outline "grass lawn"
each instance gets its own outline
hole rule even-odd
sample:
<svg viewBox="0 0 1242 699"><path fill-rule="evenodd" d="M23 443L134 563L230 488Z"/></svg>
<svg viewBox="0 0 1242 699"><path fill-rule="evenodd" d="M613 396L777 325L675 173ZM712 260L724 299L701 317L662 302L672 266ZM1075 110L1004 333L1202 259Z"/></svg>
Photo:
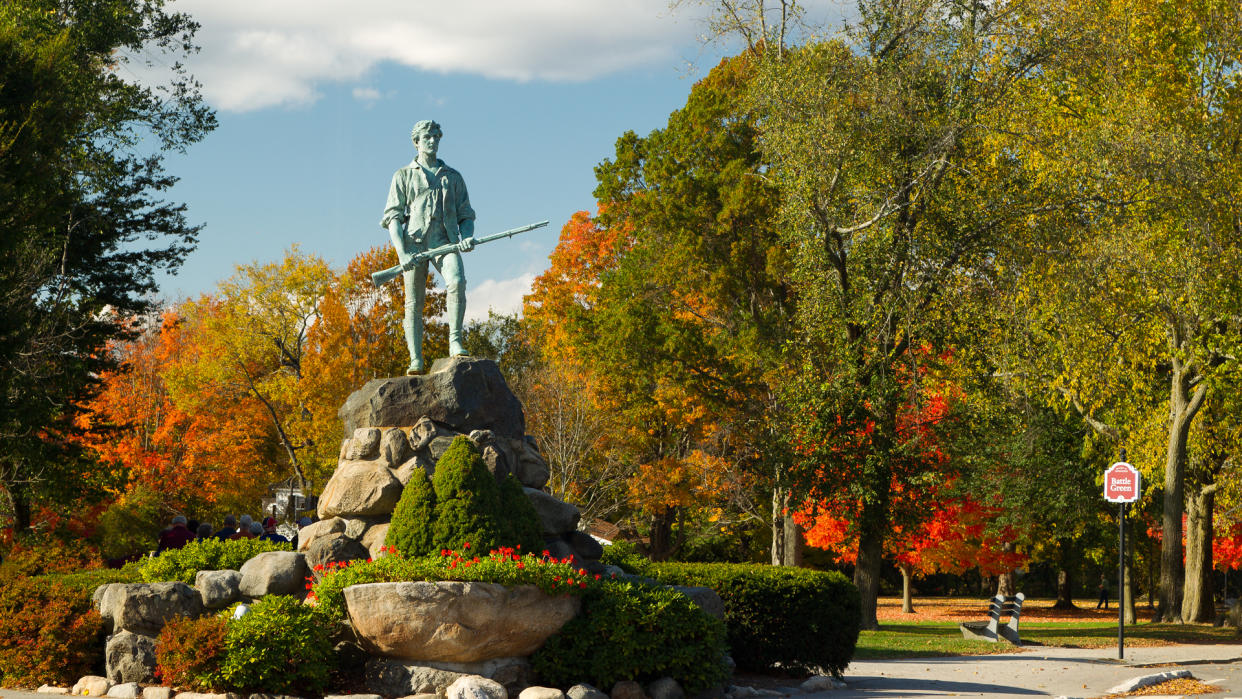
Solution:
<svg viewBox="0 0 1242 699"><path fill-rule="evenodd" d="M1017 650L1007 642L991 643L963 638L956 622L918 622L896 623L881 621L881 631L861 631L854 657L860 660L992 654L1013 652ZM1038 645L1077 648L1099 648L1115 646L1117 642L1117 622L1069 622L1021 623L1020 636L1027 647ZM1142 623L1126 627L1126 646L1148 646L1174 644L1223 644L1242 643L1242 637L1236 629L1194 624L1163 624Z"/></svg>

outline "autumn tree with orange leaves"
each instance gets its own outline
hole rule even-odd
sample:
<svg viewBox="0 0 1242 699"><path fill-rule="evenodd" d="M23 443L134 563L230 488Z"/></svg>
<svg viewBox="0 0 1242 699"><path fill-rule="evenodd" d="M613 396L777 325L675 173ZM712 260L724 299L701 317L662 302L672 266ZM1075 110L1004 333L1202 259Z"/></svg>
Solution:
<svg viewBox="0 0 1242 699"><path fill-rule="evenodd" d="M309 412L309 432L315 436L314 444L308 446L308 453L321 473L329 471L335 464L343 434L343 426L337 412L350 394L372 379L403 375L409 359L401 324L404 313L403 288L399 280L376 289L371 280L370 273L398 264L395 250L388 244L372 248L352 258L344 271L333 278L317 308L317 320L307 333L302 376L298 388L299 399ZM437 319L445 310L445 291L436 289L429 274L424 315L424 356L445 356L447 352L447 324Z"/></svg>
<svg viewBox="0 0 1242 699"><path fill-rule="evenodd" d="M567 225L550 267L537 281L527 304L527 317L544 329L545 356L589 381L593 402L615 421L598 447L628 471L627 501L642 517L654 557L671 556L694 528L718 527L722 519L774 526L776 544L784 545L783 509L769 505L789 452L781 434L776 385L782 378L780 349L789 329L793 301L780 273L784 253L774 234L777 197L761 176L754 121L742 98L754 69L748 56L725 60L693 88L685 106L671 115L667 126L644 137L629 132L617 140L615 157L597 167L599 213L594 219L581 212Z"/></svg>
<svg viewBox="0 0 1242 699"><path fill-rule="evenodd" d="M375 290L368 272L395 264L395 254L385 245L358 255L341 274L332 271L321 259L292 250L279 263L243 265L218 291L169 310L134 341L113 347L123 366L102 376L103 389L80 420L88 445L125 491L141 485L159 494L168 510L203 514L252 509L273 482L288 477L301 478L311 489L322 484L335 465L343 430L336 412L349 394L371 378L401 374L405 346L398 321L404 304L398 284ZM447 327L428 320L426 338L431 352L447 348ZM435 317L443 311L443 293L429 293L426 313Z"/></svg>
<svg viewBox="0 0 1242 699"><path fill-rule="evenodd" d="M265 419L257 401L241 400L206 389L193 402L178 402L165 380L166 372L191 358L194 334L173 311L167 311L134 341L114 347L124 362L119 369L102 375L102 391L88 404L81 420L86 445L94 452L101 466L110 470L122 489L115 496L139 486L157 493L170 511L209 513L234 509L256 502L264 493L268 480L255 469L275 457L270 431L264 429Z"/></svg>
<svg viewBox="0 0 1242 699"><path fill-rule="evenodd" d="M952 460L944 447L944 433L953 426L955 405L961 393L956 387L942 382L938 389L926 386L923 394L900 412L898 433L904 458L896 462L890 485L890 525L884 540L885 556L893 560L903 576L903 611L912 613L912 578L936 572L960 573L974 569L987 576L1006 574L1028 558L1006 545L1016 537L1013 527L998 524L1001 508L989 499L978 499L956 488L961 464ZM849 483L860 477L850 472L850 463L861 463L875 430L864 427L850 442L850 452L826 464L821 478L846 483L834 493L809 502L794 516L806 529L807 544L832 552L838 560L853 565L858 562L859 522L864 513L860 500L850 492ZM946 362L948 355L924 360Z"/></svg>

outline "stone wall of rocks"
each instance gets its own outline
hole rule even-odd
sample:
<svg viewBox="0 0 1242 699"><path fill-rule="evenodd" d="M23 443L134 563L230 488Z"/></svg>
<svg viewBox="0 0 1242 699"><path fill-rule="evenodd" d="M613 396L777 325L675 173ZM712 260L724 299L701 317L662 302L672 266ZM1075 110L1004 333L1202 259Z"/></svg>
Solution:
<svg viewBox="0 0 1242 699"><path fill-rule="evenodd" d="M247 561L241 570L199 571L193 586L180 582L144 583L116 583L99 586L93 594L93 603L111 630L105 645L106 679L114 684L149 683L155 679L155 640L166 623L177 617L193 618L222 609L238 601L251 601L270 594L305 596L305 579L309 573L304 554L279 551L262 553Z"/></svg>
<svg viewBox="0 0 1242 699"><path fill-rule="evenodd" d="M349 436L343 441L336 470L319 497L318 521L300 531L299 551L305 553L309 566L379 556L394 508L415 469L434 475L435 465L456 436L467 436L479 448L488 467L498 481L512 473L523 486L541 519L547 548L556 558L573 557L579 566L602 573L598 560L603 553L599 543L578 529L580 514L578 508L543 491L549 477L549 470L532 436L524 434L525 423L521 403L509 388L494 361L467 357L437 359L428 375L375 379L351 395L339 412Z"/></svg>
<svg viewBox="0 0 1242 699"><path fill-rule="evenodd" d="M323 699L519 699L686 699L686 693L674 679L664 678L645 685L631 681L617 682L608 693L586 684L575 685L567 690L527 685L523 679L530 669L511 663L498 665L490 674L466 673L426 666L408 666L386 661L373 661L367 665L367 676L377 675L375 694L326 695ZM71 688L44 686L38 689L39 694L107 697L114 699L273 699L301 699L282 695L258 694L177 692L170 687L152 686L141 687L136 683L115 683L103 677L85 676ZM798 683L792 680L775 688L759 688L735 685L697 695L696 699L772 699L822 693L846 688L845 683L835 678L817 675Z"/></svg>

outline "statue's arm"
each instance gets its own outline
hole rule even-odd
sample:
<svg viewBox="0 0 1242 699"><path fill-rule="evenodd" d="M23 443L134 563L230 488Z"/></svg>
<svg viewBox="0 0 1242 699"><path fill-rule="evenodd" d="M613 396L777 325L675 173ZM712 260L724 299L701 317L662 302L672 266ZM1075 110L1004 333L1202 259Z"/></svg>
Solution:
<svg viewBox="0 0 1242 699"><path fill-rule="evenodd" d="M403 266L407 264L413 252L407 249L406 220L408 203L406 187L402 184L400 170L393 176L381 224L389 233L400 262Z"/></svg>
<svg viewBox="0 0 1242 699"><path fill-rule="evenodd" d="M408 237L405 230L405 223L404 225L399 218L389 222L388 229L393 245L397 253L400 263L403 267L407 265L414 253L407 248Z"/></svg>

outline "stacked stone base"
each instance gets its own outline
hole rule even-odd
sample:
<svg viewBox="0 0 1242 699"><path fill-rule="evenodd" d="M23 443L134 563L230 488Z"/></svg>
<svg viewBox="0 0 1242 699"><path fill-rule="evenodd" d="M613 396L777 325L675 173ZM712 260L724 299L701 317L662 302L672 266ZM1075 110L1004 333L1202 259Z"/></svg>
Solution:
<svg viewBox="0 0 1242 699"><path fill-rule="evenodd" d="M456 436L466 436L478 447L490 472L499 481L512 474L524 487L541 520L546 547L556 558L572 558L577 566L602 574L600 544L579 529L580 510L543 491L550 473L533 437L526 435L521 403L511 392L493 361L464 357L437 360L428 375L375 379L351 395L339 412L348 434L340 450L337 468L321 494L318 509L320 521L301 530L298 550L306 554L310 566L381 555L391 516L405 486L417 468L433 476L437 462Z"/></svg>

